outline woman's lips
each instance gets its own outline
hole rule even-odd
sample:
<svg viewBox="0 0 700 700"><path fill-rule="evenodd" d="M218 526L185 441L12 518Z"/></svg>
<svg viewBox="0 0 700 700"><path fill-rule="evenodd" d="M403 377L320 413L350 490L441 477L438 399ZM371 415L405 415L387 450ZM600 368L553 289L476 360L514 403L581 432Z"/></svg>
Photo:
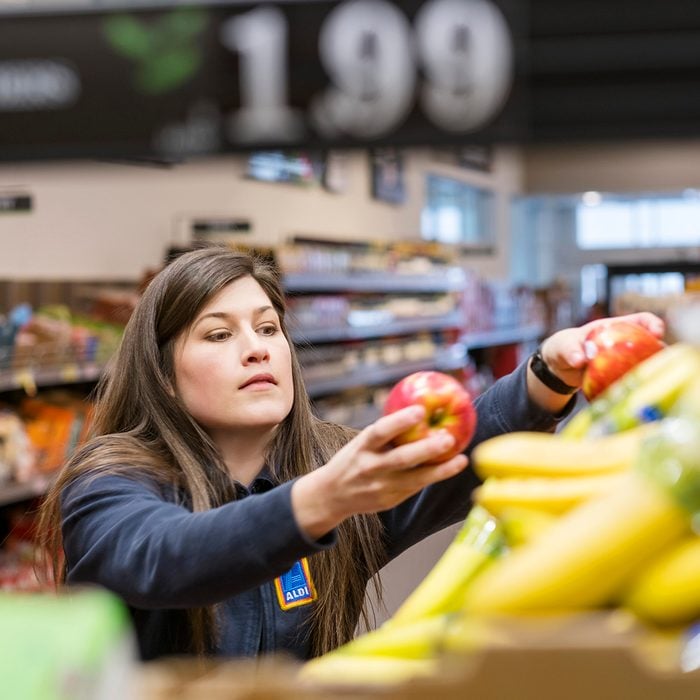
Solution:
<svg viewBox="0 0 700 700"><path fill-rule="evenodd" d="M269 374L260 374L252 377L242 384L239 388L241 389L253 387L260 388L265 388L276 385L276 382L273 376Z"/></svg>

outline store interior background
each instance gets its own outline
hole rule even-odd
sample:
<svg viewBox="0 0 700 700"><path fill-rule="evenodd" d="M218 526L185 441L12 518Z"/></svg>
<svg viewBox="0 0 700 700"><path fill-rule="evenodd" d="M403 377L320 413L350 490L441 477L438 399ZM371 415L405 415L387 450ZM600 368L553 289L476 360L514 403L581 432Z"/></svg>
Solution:
<svg viewBox="0 0 700 700"><path fill-rule="evenodd" d="M293 235L351 241L420 239L427 176L431 174L462 182L493 194L492 246L465 247L464 263L489 279L543 286L560 277L578 291L581 267L588 264L639 263L700 258L700 239L690 248L643 248L584 251L577 249L570 205L585 192L640 194L683 194L700 186L700 142L666 141L659 142L595 143L530 147L502 146L494 148L488 173L448 164L435 150L428 147L403 151L405 199L400 205L373 199L367 151L339 152L344 191L335 194L320 186L259 182L245 177L247 156L221 157L166 166L93 162L17 163L0 166L0 194L19 192L32 196L31 212L3 215L0 278L137 281L146 269L160 266L167 247L187 244L191 238L188 226L192 219L226 217L250 221L251 233L234 235L242 243L276 247Z"/></svg>
<svg viewBox="0 0 700 700"><path fill-rule="evenodd" d="M429 146L403 151L405 198L400 204L374 199L369 154L366 150L335 153L342 192L331 192L318 184L306 185L258 182L246 177L247 155L196 160L168 167L135 163L71 162L11 164L0 167L0 193L22 193L32 197L30 212L0 214L0 281L87 281L139 283L146 271L160 267L168 248L187 245L191 239L190 223L197 218L231 218L250 222L251 232L230 235L245 245L277 247L293 235L345 241L420 241L428 175L436 175L465 183L489 194L493 205L489 245L463 246L460 263L495 284L545 287L559 281L571 290L572 318L583 318L589 298L581 302L581 271L586 265L700 261L700 232L693 246L582 251L576 245L573 207L585 192L692 195L700 185L700 142L649 141L527 147L504 145L493 148L490 168L485 171L460 167ZM383 571L387 609L380 617L390 614L430 569L455 533L450 527L401 556Z"/></svg>

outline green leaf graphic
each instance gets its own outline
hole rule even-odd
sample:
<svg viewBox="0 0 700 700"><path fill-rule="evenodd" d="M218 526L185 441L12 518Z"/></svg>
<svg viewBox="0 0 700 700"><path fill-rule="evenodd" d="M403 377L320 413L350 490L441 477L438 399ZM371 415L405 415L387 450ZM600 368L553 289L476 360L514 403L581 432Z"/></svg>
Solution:
<svg viewBox="0 0 700 700"><path fill-rule="evenodd" d="M138 59L147 56L151 49L153 41L151 32L138 21L126 15L108 17L104 24L104 32L109 42L116 51L129 58Z"/></svg>
<svg viewBox="0 0 700 700"><path fill-rule="evenodd" d="M197 48L182 47L163 51L153 57L139 69L137 80L138 87L148 94L160 94L168 91L178 86L194 73L202 62Z"/></svg>
<svg viewBox="0 0 700 700"><path fill-rule="evenodd" d="M205 12L197 9L178 8L168 15L164 17L161 23L161 31L170 38L177 40L186 40L195 36L205 28L207 23L207 16Z"/></svg>
<svg viewBox="0 0 700 700"><path fill-rule="evenodd" d="M106 38L115 51L135 62L136 75L135 80L137 89L148 94L160 94L176 88L187 81L199 67L202 61L200 48L197 44L197 36L207 27L208 15L204 10L190 8L177 8L159 18L157 24L148 25L129 15L116 15L107 19L103 25Z"/></svg>

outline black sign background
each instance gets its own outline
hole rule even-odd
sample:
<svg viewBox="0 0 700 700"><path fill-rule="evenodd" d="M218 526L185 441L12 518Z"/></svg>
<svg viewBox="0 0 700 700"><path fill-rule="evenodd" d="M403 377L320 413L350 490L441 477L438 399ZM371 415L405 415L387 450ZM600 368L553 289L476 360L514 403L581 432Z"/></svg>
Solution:
<svg viewBox="0 0 700 700"><path fill-rule="evenodd" d="M535 142L567 140L624 139L639 137L684 137L700 135L700 3L692 0L531 0L529 15L529 38L531 73L529 81L530 115L529 134Z"/></svg>
<svg viewBox="0 0 700 700"><path fill-rule="evenodd" d="M0 61L60 58L79 73L83 89L78 103L65 109L46 111L0 111L0 160L89 156L158 158L164 155L153 148L153 134L165 124L185 123L199 104L215 105L222 117L240 106L238 56L221 45L218 29L226 19L257 7L262 3L235 3L226 5L201 5L209 15L208 26L197 39L204 59L196 74L182 87L157 97L147 97L133 89L134 62L117 54L105 41L102 25L104 18L117 12L106 8L85 12L0 12ZM319 62L317 45L321 24L340 2L275 2L288 22L288 98L290 106L305 113L313 97L329 86L329 79ZM515 80L507 102L494 121L470 135L470 142L486 142L524 140L527 121L524 72L527 65L523 29L523 4L517 0L490 0L503 11L513 36L515 60ZM294 141L250 143L245 148L305 147L375 145L382 143L405 145L446 142L456 139L433 125L416 107L394 131L380 138L366 141L348 138L324 139L310 130ZM127 12L144 24L157 27L163 15L174 8L131 8ZM424 3L420 0L393 3L411 20ZM235 150L244 146L222 143L208 150L221 151Z"/></svg>
<svg viewBox="0 0 700 700"><path fill-rule="evenodd" d="M294 142L234 144L223 142L181 154L231 151L238 149L443 144L615 139L642 137L684 137L700 135L700 3L695 0L493 0L507 19L514 39L515 81L508 101L496 119L479 130L458 136L439 130L416 106L394 130L378 139L322 138L310 128ZM133 89L133 62L109 49L100 25L117 7L76 12L1 10L0 15L0 62L21 59L63 59L79 72L83 90L78 103L66 109L49 111L0 111L0 160L78 157L121 157L166 158L153 144L153 135L166 124L186 123L197 104L214 105L222 118L240 105L238 56L222 47L217 35L223 20L263 4L242 2L206 6L210 22L198 40L204 62L188 83L166 94L147 97ZM329 79L318 60L318 37L322 23L339 2L329 0L274 2L284 14L289 28L289 104L305 114L314 95L328 86ZM154 27L173 6L156 8L130 7L127 13ZM411 20L424 2L418 0L393 2Z"/></svg>

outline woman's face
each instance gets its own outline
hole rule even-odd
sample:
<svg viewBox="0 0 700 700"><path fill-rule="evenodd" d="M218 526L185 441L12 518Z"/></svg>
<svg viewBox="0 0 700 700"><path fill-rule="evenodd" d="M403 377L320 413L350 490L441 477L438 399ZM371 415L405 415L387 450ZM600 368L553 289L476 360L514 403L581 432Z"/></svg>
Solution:
<svg viewBox="0 0 700 700"><path fill-rule="evenodd" d="M228 285L205 305L189 327L176 340L174 363L176 392L193 418L216 440L218 434L229 436L234 432L268 429L277 425L288 415L294 400L290 346L281 329L278 316L262 287L251 277L244 277Z"/></svg>

